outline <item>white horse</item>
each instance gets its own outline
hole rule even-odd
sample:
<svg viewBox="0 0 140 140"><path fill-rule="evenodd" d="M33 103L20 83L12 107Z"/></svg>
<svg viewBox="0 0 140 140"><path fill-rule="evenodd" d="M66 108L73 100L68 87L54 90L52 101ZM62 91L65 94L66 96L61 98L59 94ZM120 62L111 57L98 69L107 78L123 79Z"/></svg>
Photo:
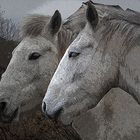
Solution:
<svg viewBox="0 0 140 140"><path fill-rule="evenodd" d="M105 12L100 12L100 17L95 7L89 1L86 16L87 20L87 24L83 30L68 48L63 57L50 83L46 94L43 101L42 108L47 117L52 118L60 118L64 124L70 124L77 116L96 106L97 104L111 88L115 87L119 87L128 92L139 104L140 102L140 49L140 15L129 11L117 10L119 11L107 13Z"/></svg>
<svg viewBox="0 0 140 140"><path fill-rule="evenodd" d="M66 49L85 25L85 21L81 20L77 13L82 9L81 8L76 12L64 23L62 23L61 16L57 9L52 17L40 15L31 15L26 19L24 24L22 28L22 33L24 38L21 42L16 48L13 52L12 58L5 72L2 77L0 84L0 117L2 121L7 122L11 121L15 118L22 112L35 108L39 103L40 105L47 88L47 86L58 64ZM80 22L81 26L78 26Z"/></svg>

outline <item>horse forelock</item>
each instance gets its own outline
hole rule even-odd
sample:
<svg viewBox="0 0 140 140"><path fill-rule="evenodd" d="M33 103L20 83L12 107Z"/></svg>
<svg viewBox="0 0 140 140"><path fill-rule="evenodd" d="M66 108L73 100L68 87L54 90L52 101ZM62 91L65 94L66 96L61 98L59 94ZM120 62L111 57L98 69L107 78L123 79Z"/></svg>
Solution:
<svg viewBox="0 0 140 140"><path fill-rule="evenodd" d="M70 44L76 37L78 34L78 33L66 28L65 26L66 25L62 26L60 32L58 34L58 49L60 57L61 59L64 54L66 50Z"/></svg>
<svg viewBox="0 0 140 140"><path fill-rule="evenodd" d="M21 30L22 37L26 37L28 36L35 37L39 35L41 35L42 32L45 26L49 23L50 19L50 16L40 15L35 14L27 16L23 22L23 24Z"/></svg>

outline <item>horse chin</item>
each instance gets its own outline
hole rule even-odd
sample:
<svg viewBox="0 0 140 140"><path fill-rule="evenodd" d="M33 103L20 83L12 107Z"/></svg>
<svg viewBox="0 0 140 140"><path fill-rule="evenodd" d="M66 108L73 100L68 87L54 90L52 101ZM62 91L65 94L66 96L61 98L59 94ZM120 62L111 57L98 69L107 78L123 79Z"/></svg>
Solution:
<svg viewBox="0 0 140 140"><path fill-rule="evenodd" d="M71 118L69 118L61 116L60 119L61 122L65 125L71 125L73 123L73 119Z"/></svg>
<svg viewBox="0 0 140 140"><path fill-rule="evenodd" d="M72 123L76 120L74 119L78 119L76 118L86 113L88 109L89 108L85 108L83 105L83 108L79 108L79 110L77 106L71 106L68 108L64 108L62 113L60 114L59 118L64 125L72 125Z"/></svg>
<svg viewBox="0 0 140 140"><path fill-rule="evenodd" d="M4 114L5 113L1 114L0 119L1 122L6 123L10 123L14 121L17 121L18 119L19 109L17 108L12 114L8 115Z"/></svg>
<svg viewBox="0 0 140 140"><path fill-rule="evenodd" d="M79 117L79 114L75 112L74 112L71 114L67 113L69 114L65 113L65 110L64 112L60 114L59 119L64 125L72 125L73 121L77 118L78 115Z"/></svg>

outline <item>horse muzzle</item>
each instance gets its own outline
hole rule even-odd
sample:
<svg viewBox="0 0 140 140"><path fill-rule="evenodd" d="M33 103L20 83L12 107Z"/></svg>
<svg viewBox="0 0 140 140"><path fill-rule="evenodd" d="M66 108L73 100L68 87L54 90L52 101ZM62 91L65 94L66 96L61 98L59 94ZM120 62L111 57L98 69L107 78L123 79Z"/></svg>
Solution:
<svg viewBox="0 0 140 140"><path fill-rule="evenodd" d="M49 110L47 110L47 106L45 102L43 102L42 105L42 110L46 117L46 118L51 119L55 119L55 120L59 118L59 117L63 111L63 107L60 107L56 109L53 111L51 111L51 114Z"/></svg>
<svg viewBox="0 0 140 140"><path fill-rule="evenodd" d="M11 113L7 115L6 113L7 103L5 102L1 102L0 105L0 121L4 123L10 123L17 117L19 109L18 108L16 109Z"/></svg>

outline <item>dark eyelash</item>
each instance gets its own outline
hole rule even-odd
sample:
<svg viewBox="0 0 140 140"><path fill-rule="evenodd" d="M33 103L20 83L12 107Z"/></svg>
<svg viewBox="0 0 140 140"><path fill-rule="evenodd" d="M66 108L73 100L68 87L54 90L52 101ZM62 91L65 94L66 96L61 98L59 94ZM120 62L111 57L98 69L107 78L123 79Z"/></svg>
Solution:
<svg viewBox="0 0 140 140"><path fill-rule="evenodd" d="M69 54L69 58L73 57L77 57L80 53L74 52L70 52Z"/></svg>
<svg viewBox="0 0 140 140"><path fill-rule="evenodd" d="M38 59L41 55L39 53L35 52L31 54L30 53L29 60L34 60Z"/></svg>

